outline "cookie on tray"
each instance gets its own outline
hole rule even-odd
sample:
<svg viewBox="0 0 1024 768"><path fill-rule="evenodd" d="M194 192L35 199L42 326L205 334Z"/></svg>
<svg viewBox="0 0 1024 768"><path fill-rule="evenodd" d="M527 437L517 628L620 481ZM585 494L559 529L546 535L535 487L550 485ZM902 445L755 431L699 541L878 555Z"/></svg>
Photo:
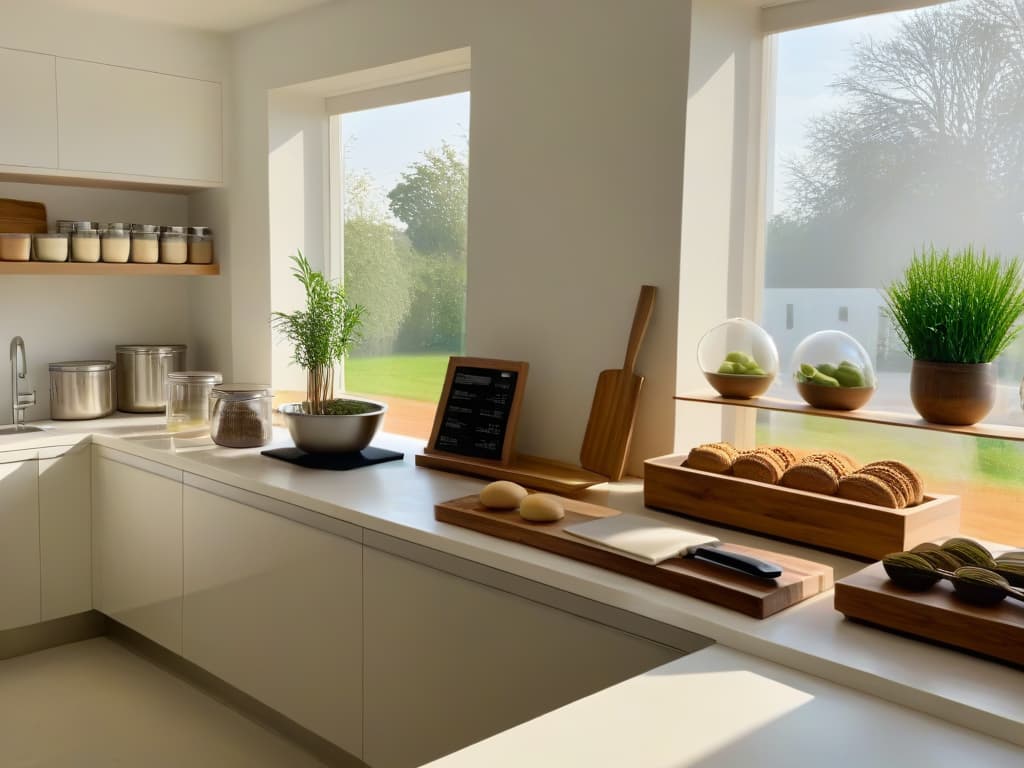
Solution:
<svg viewBox="0 0 1024 768"><path fill-rule="evenodd" d="M855 465L851 458L842 453L829 451L811 454L803 458L787 470L780 483L784 486L799 490L827 495L837 494L839 480L854 471Z"/></svg>
<svg viewBox="0 0 1024 768"><path fill-rule="evenodd" d="M900 499L887 483L877 477L859 472L855 472L840 479L838 485L838 495L849 500L895 509L900 508Z"/></svg>
<svg viewBox="0 0 1024 768"><path fill-rule="evenodd" d="M910 490L909 490L907 506L914 506L920 504L924 501L924 485L921 476L913 469L904 463L899 461L892 460L873 462L865 466L864 469L876 467L885 467L901 475L905 480Z"/></svg>
<svg viewBox="0 0 1024 768"><path fill-rule="evenodd" d="M738 450L726 441L701 445L691 450L684 464L687 468L720 474L728 472L732 467L734 461L739 454Z"/></svg>
<svg viewBox="0 0 1024 768"><path fill-rule="evenodd" d="M778 450L766 447L743 452L736 459L733 464L733 474L740 478L770 484L778 484L785 472L794 461L787 461L787 456ZM789 457L795 460L790 452Z"/></svg>

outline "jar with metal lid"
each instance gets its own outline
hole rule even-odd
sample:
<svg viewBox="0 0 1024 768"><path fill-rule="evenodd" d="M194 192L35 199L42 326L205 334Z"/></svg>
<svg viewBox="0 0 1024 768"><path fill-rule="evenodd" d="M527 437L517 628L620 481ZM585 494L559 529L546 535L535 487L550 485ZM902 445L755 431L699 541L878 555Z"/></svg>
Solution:
<svg viewBox="0 0 1024 768"><path fill-rule="evenodd" d="M233 448L251 448L266 445L272 438L273 397L271 388L258 384L222 384L213 387L210 396L210 436L217 445Z"/></svg>
<svg viewBox="0 0 1024 768"><path fill-rule="evenodd" d="M108 229L101 232L101 261L108 263L128 263L130 252L130 233L122 229Z"/></svg>
<svg viewBox="0 0 1024 768"><path fill-rule="evenodd" d="M70 234L71 248L71 262L86 262L93 263L100 261L100 248L99 233L97 229L86 228L84 224L91 224L91 222L76 223L76 229Z"/></svg>
<svg viewBox="0 0 1024 768"><path fill-rule="evenodd" d="M161 412L165 410L167 375L171 372L185 370L187 347L182 344L164 345L116 345L118 407L120 411L139 413Z"/></svg>
<svg viewBox="0 0 1024 768"><path fill-rule="evenodd" d="M134 263L157 263L159 259L159 227L155 225L142 224L140 225L132 225L131 232L130 260Z"/></svg>
<svg viewBox="0 0 1024 768"><path fill-rule="evenodd" d="M115 408L114 363L110 361L68 361L49 364L50 392L50 416L56 420L84 420L101 418L112 414Z"/></svg>
<svg viewBox="0 0 1024 768"><path fill-rule="evenodd" d="M219 372L203 371L178 371L167 374L167 399L166 414L168 431L175 432L205 429L209 427L210 407L210 396L214 386L222 383L223 377Z"/></svg>
<svg viewBox="0 0 1024 768"><path fill-rule="evenodd" d="M187 263L187 248L188 238L185 226L163 226L160 233L159 262L169 264L182 264Z"/></svg>
<svg viewBox="0 0 1024 768"><path fill-rule="evenodd" d="M188 231L188 262L194 264L213 264L213 233L209 227L199 226L189 226Z"/></svg>

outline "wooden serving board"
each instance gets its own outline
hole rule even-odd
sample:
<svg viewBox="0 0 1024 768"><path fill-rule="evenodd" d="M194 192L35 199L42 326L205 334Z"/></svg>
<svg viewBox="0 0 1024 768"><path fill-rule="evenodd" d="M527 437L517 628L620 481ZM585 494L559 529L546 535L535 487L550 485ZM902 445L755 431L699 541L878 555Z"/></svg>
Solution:
<svg viewBox="0 0 1024 768"><path fill-rule="evenodd" d="M440 454L416 454L415 461L417 466L495 480L506 480L518 483L532 489L560 494L577 494L596 484L607 482L609 478L586 470L581 467L539 457L515 454L509 464L505 465Z"/></svg>
<svg viewBox="0 0 1024 768"><path fill-rule="evenodd" d="M534 523L522 519L517 512L488 510L480 504L478 496L472 495L435 505L435 516L438 520L571 558L731 609L759 619L768 617L794 604L832 588L833 572L828 566L777 553L730 544L721 544L722 549L739 552L776 563L783 568L783 575L776 580L764 580L690 558L674 558L655 566L595 547L564 530L567 525L622 514L617 510L571 499L561 499L567 513L562 520L552 523Z"/></svg>
<svg viewBox="0 0 1024 768"><path fill-rule="evenodd" d="M907 550L920 543L949 537L959 534L960 500L958 496L926 495L923 504L903 509L893 509L733 477L681 467L687 455L672 455L645 461L645 505L691 517L871 560L879 560L889 553Z"/></svg>
<svg viewBox="0 0 1024 768"><path fill-rule="evenodd" d="M45 205L37 202L25 201L10 199L0 199L0 233L25 233L34 234L47 232L47 215Z"/></svg>
<svg viewBox="0 0 1024 768"><path fill-rule="evenodd" d="M1010 599L991 607L973 606L957 598L950 583L943 580L925 592L912 592L895 586L889 580L881 563L876 563L838 582L835 586L835 608L849 618L979 654L1016 665L1024 667L1024 603Z"/></svg>

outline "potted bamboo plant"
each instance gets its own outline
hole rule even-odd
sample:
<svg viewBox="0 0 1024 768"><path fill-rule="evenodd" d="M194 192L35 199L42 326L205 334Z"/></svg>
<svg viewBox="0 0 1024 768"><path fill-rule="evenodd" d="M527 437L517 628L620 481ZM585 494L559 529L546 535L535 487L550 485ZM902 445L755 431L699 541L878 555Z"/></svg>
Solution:
<svg viewBox="0 0 1024 768"><path fill-rule="evenodd" d="M305 307L290 313L273 312L272 323L275 331L294 346L293 361L305 370L307 381L305 402L282 405L280 410L297 448L310 453L342 453L359 451L368 446L379 426L387 409L386 404L362 399L335 397L335 371L358 341L364 307L349 302L343 287L312 268L300 250L292 259L294 266L292 271L305 290Z"/></svg>
<svg viewBox="0 0 1024 768"><path fill-rule="evenodd" d="M884 292L887 308L901 340L913 359L910 386L913 405L924 420L934 423L952 425L971 425L981 420L993 409L996 393L996 371L993 362L1020 333L1018 319L1024 309L1024 293L1021 286L1021 266L1018 258L1005 262L969 247L954 254L933 249L915 255L901 280L890 285Z"/></svg>

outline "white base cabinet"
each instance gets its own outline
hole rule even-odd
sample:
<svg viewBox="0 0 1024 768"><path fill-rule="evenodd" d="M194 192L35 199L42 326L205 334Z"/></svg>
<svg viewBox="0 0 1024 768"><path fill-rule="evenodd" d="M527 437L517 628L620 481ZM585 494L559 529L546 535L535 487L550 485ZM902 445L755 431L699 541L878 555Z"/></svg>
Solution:
<svg viewBox="0 0 1024 768"><path fill-rule="evenodd" d="M181 654L182 622L182 473L117 451L93 448L93 603L96 609L174 652Z"/></svg>
<svg viewBox="0 0 1024 768"><path fill-rule="evenodd" d="M404 768L425 763L681 656L682 652L542 604L366 546L364 550L364 761L373 768Z"/></svg>
<svg viewBox="0 0 1024 768"><path fill-rule="evenodd" d="M32 452L5 452L0 455L0 631L40 622L40 564L38 498L38 473L36 453Z"/></svg>
<svg viewBox="0 0 1024 768"><path fill-rule="evenodd" d="M273 504L297 514L317 515L235 489L205 481L215 492L184 486L184 657L352 754L362 755L362 551L359 528L348 526L356 540L305 525L239 501L250 496L255 504Z"/></svg>
<svg viewBox="0 0 1024 768"><path fill-rule="evenodd" d="M88 611L92 608L92 537L91 496L91 455L88 444L72 448L40 449L38 465L38 494L41 590L41 619L45 621Z"/></svg>

